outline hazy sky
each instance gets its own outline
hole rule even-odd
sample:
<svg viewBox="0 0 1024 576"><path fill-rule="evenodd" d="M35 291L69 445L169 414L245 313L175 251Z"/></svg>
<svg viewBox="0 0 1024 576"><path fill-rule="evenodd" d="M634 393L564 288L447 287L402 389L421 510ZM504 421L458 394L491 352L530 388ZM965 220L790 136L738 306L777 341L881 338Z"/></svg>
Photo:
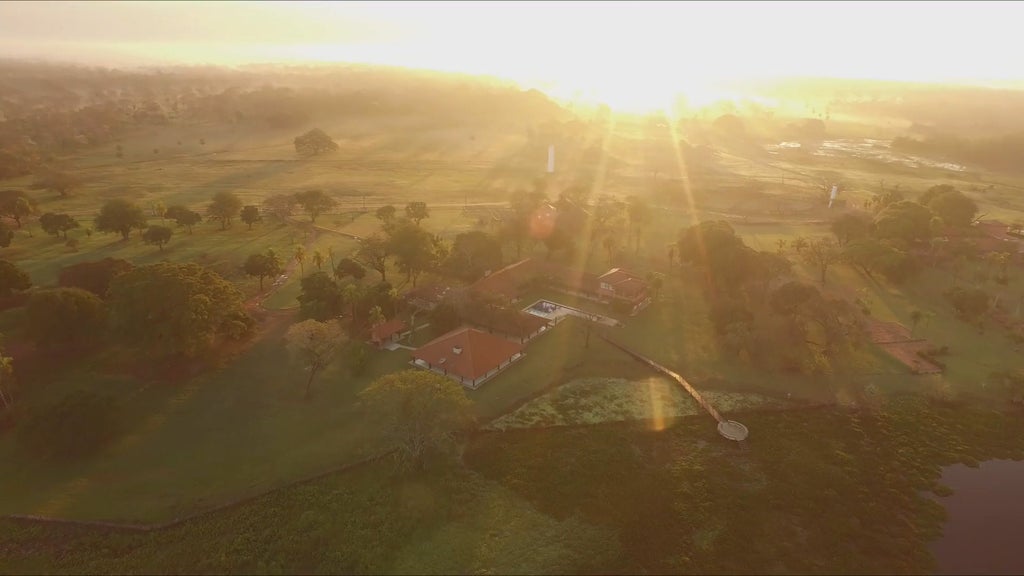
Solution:
<svg viewBox="0 0 1024 576"><path fill-rule="evenodd" d="M557 80L562 84L599 92L658 92L726 77L794 75L915 80L1024 80L1018 57L1024 53L1024 4L1016 2L648 2L4 2L0 2L0 56L34 56L115 66L167 62L227 64L302 60L371 62L492 74L520 80Z"/></svg>

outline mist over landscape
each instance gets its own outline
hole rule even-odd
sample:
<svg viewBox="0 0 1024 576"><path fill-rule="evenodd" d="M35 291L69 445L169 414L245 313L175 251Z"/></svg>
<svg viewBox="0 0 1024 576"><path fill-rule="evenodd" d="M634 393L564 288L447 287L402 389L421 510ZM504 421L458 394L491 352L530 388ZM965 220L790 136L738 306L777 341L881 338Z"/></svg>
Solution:
<svg viewBox="0 0 1024 576"><path fill-rule="evenodd" d="M1024 508L1024 76L1015 64L1023 4L1019 2L3 2L0 16L0 573L645 573L1009 574L1024 571L1016 546Z"/></svg>

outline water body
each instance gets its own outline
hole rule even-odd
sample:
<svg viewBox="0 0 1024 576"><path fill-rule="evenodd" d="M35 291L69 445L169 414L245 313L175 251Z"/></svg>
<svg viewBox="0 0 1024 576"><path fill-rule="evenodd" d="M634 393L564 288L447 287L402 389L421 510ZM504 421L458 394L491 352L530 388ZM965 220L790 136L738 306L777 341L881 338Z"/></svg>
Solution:
<svg viewBox="0 0 1024 576"><path fill-rule="evenodd" d="M948 515L943 536L934 542L931 548L937 562L937 573L953 575L966 574L1024 574L1024 461L993 460L982 463L977 469L960 464L943 469L942 483L955 490L953 495L939 500L945 507Z"/></svg>

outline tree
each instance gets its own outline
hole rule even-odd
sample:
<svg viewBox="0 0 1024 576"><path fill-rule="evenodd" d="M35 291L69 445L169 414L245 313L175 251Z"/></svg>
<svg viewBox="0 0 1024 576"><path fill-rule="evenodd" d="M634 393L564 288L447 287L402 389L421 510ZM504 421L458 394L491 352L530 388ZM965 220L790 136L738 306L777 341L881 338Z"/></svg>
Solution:
<svg viewBox="0 0 1024 576"><path fill-rule="evenodd" d="M58 193L63 198L69 196L71 192L82 184L81 179L71 172L60 170L47 170L37 176L36 183L39 187Z"/></svg>
<svg viewBox="0 0 1024 576"><path fill-rule="evenodd" d="M334 270L336 266L335 261L335 251L333 247L334 246L329 246L328 249L328 256L331 263L331 269Z"/></svg>
<svg viewBox="0 0 1024 576"><path fill-rule="evenodd" d="M516 260L521 257L522 248L528 241L542 239L550 234L553 228L553 222L548 221L540 212L540 208L547 200L546 196L541 190L527 191L520 190L513 193L510 198L510 212L503 221L501 236L512 242L516 249Z"/></svg>
<svg viewBox="0 0 1024 576"><path fill-rule="evenodd" d="M312 129L294 139L294 145L297 153L303 156L311 156L326 152L338 150L338 145L323 131L319 129Z"/></svg>
<svg viewBox="0 0 1024 576"><path fill-rule="evenodd" d="M891 204L878 213L874 220L876 236L881 239L898 239L908 242L924 241L932 236L931 227L932 211L916 202L904 200Z"/></svg>
<svg viewBox="0 0 1024 576"><path fill-rule="evenodd" d="M920 203L925 205L948 225L958 227L965 227L970 225L978 211L978 207L974 200L965 196L962 192L948 185L941 185L930 188L922 198Z"/></svg>
<svg viewBox="0 0 1024 576"><path fill-rule="evenodd" d="M161 252L164 245L169 242L173 232L171 228L159 225L155 225L149 227L143 234L143 239L146 244L158 246Z"/></svg>
<svg viewBox="0 0 1024 576"><path fill-rule="evenodd" d="M834 220L831 225L831 229L840 247L843 247L851 241L866 237L870 234L872 223L870 219L857 213L844 213Z"/></svg>
<svg viewBox="0 0 1024 576"><path fill-rule="evenodd" d="M30 278L26 272L7 260L0 260L0 297L6 297L10 296L15 292L26 290L32 285Z"/></svg>
<svg viewBox="0 0 1024 576"><path fill-rule="evenodd" d="M657 272L650 272L647 276L647 282L653 294L653 300L658 300L661 291L663 287L665 278L664 274Z"/></svg>
<svg viewBox="0 0 1024 576"><path fill-rule="evenodd" d="M453 444L454 435L472 425L472 406L461 385L448 378L431 372L415 370L408 370L380 377L359 395L365 410L374 420L382 423L387 431L388 438L398 446L403 463L418 468L424 466L429 455L446 452Z"/></svg>
<svg viewBox="0 0 1024 576"><path fill-rule="evenodd" d="M22 219L35 213L36 209L36 204L34 199L24 192L19 190L4 190L0 192L0 216L4 216L14 220L18 228L22 228Z"/></svg>
<svg viewBox="0 0 1024 576"><path fill-rule="evenodd" d="M112 333L125 342L142 348L154 355L177 355L192 356L210 347L218 337L239 337L251 320L243 310L242 294L232 284L216 273L194 263L184 264L162 262L140 267L115 277L111 283L109 293L109 314Z"/></svg>
<svg viewBox="0 0 1024 576"><path fill-rule="evenodd" d="M394 255L399 269L407 274L407 281L411 281L414 288L417 278L422 272L431 268L437 264L440 239L406 220L404 223L400 223L393 229L389 243L389 252Z"/></svg>
<svg viewBox="0 0 1024 576"><path fill-rule="evenodd" d="M69 215L64 213L57 214L48 211L39 217L39 223L45 232L54 236L62 236L65 241L67 240L67 232L71 230L79 227L79 222Z"/></svg>
<svg viewBox="0 0 1024 576"><path fill-rule="evenodd" d="M365 277L366 271L364 267L357 261L351 258L344 258L338 262L337 266L334 270L334 274L336 278L341 279L347 276L350 276L357 280L359 280Z"/></svg>
<svg viewBox="0 0 1024 576"><path fill-rule="evenodd" d="M309 319L292 325L287 331L285 336L286 346L294 361L310 374L306 381L303 399L308 400L311 395L311 386L316 375L337 358L338 353L347 340L336 320L329 320L325 322Z"/></svg>
<svg viewBox="0 0 1024 576"><path fill-rule="evenodd" d="M267 277L274 277L280 275L283 271L282 263L280 259L272 249L268 249L264 254L253 254L248 257L243 265L243 270L247 275L258 277L260 285L260 291L263 291L263 280Z"/></svg>
<svg viewBox="0 0 1024 576"><path fill-rule="evenodd" d="M253 224L262 220L262 217L258 207L254 205L245 205L240 212L240 219L248 225L248 229L251 230Z"/></svg>
<svg viewBox="0 0 1024 576"><path fill-rule="evenodd" d="M122 259L107 258L99 261L79 263L62 268L58 276L58 285L62 287L79 288L89 291L102 299L107 297L110 283L116 276L135 269L134 265L127 261Z"/></svg>
<svg viewBox="0 0 1024 576"><path fill-rule="evenodd" d="M337 205L337 201L333 198L321 190L317 189L313 189L295 195L296 202L310 215L311 221L315 223L316 218L322 213L333 208Z"/></svg>
<svg viewBox="0 0 1024 576"><path fill-rule="evenodd" d="M952 304L957 315L965 320L976 320L989 309L990 297L985 291L977 288L965 288L954 286L944 293L945 298Z"/></svg>
<svg viewBox="0 0 1024 576"><path fill-rule="evenodd" d="M630 196L627 203L627 212L632 233L635 243L635 253L639 253L640 238L642 234L644 227L649 224L652 216L652 209L649 203L642 199L636 196Z"/></svg>
<svg viewBox="0 0 1024 576"><path fill-rule="evenodd" d="M803 256L805 261L810 265L815 266L820 272L820 281L823 286L826 282L826 274L830 265L840 262L842 259L842 253L832 238L826 236L815 239L810 242Z"/></svg>
<svg viewBox="0 0 1024 576"><path fill-rule="evenodd" d="M444 262L443 267L449 275L471 282L483 277L486 272L500 269L502 262L502 254L501 243L494 235L478 230L458 234L448 257Z"/></svg>
<svg viewBox="0 0 1024 576"><path fill-rule="evenodd" d="M324 272L317 272L301 279L301 293L297 298L300 304L300 311L303 317L321 320L325 320L337 317L341 314L343 303L343 297L341 289L335 281Z"/></svg>
<svg viewBox="0 0 1024 576"><path fill-rule="evenodd" d="M237 195L231 192L221 191L214 195L211 203L207 209L207 215L212 220L221 222L222 230L224 230L231 225L232 218L239 213L242 207L242 202Z"/></svg>
<svg viewBox="0 0 1024 576"><path fill-rule="evenodd" d="M362 240L357 251L357 257L361 259L366 265L380 273L382 282L386 282L387 259L390 254L389 241L376 234L374 234Z"/></svg>
<svg viewBox="0 0 1024 576"><path fill-rule="evenodd" d="M295 196L291 194L275 194L270 196L263 201L263 211L281 222L286 222L291 215L297 202Z"/></svg>
<svg viewBox="0 0 1024 576"><path fill-rule="evenodd" d="M4 222L0 222L0 247L9 247L14 237L14 231L8 227Z"/></svg>
<svg viewBox="0 0 1024 576"><path fill-rule="evenodd" d="M116 232L122 235L123 240L127 241L132 229L145 227L147 223L146 216L140 207L129 201L117 198L107 201L102 207L99 214L95 219L95 228L102 232Z"/></svg>
<svg viewBox="0 0 1024 576"><path fill-rule="evenodd" d="M420 225L421 220L429 218L429 212L426 203L421 201L415 201L407 204L405 208L406 216L418 226Z"/></svg>
<svg viewBox="0 0 1024 576"><path fill-rule="evenodd" d="M314 250L311 260L314 265L316 266L318 271L322 271L322 265L324 260L323 255L320 250Z"/></svg>
<svg viewBox="0 0 1024 576"><path fill-rule="evenodd" d="M304 263L306 256L306 252L304 246L300 244L295 246L295 249L293 254L293 258L300 266L300 275L304 275Z"/></svg>
<svg viewBox="0 0 1024 576"><path fill-rule="evenodd" d="M33 292L28 301L24 318L25 334L38 345L48 348L57 348L84 343L94 339L103 332L104 316L101 298L90 292L77 288L57 288Z"/></svg>
<svg viewBox="0 0 1024 576"><path fill-rule="evenodd" d="M375 216L380 220L381 220L385 227L389 226L394 220L397 210L394 205L386 205L376 209Z"/></svg>
<svg viewBox="0 0 1024 576"><path fill-rule="evenodd" d="M191 236L194 224L195 225L202 221L202 215L192 210L180 205L173 205L166 208L164 212L164 217L173 220L179 226L185 226Z"/></svg>

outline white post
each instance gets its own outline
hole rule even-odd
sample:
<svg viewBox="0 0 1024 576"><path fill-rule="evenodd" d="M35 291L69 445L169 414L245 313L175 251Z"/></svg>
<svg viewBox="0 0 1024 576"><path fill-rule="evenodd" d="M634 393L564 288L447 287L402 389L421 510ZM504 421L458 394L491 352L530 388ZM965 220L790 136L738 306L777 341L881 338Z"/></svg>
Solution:
<svg viewBox="0 0 1024 576"><path fill-rule="evenodd" d="M549 145L548 154L547 173L554 173L555 165L555 150L554 145Z"/></svg>

